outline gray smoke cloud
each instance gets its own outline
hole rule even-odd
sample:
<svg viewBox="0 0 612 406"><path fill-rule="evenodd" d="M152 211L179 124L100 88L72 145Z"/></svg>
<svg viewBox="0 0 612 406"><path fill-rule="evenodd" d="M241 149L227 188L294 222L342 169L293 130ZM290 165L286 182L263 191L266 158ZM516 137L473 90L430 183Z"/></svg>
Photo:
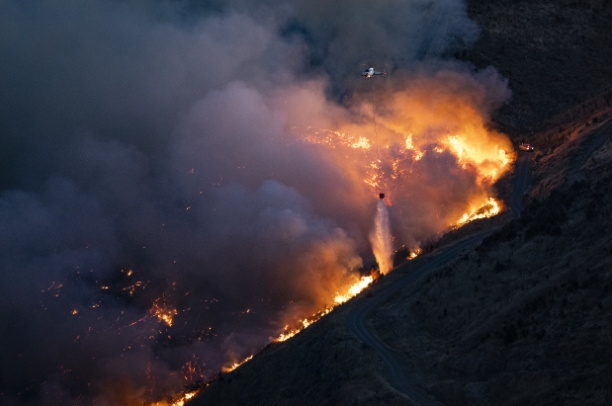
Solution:
<svg viewBox="0 0 612 406"><path fill-rule="evenodd" d="M153 2L101 0L34 2L0 0L0 216L0 403L8 405L132 405L161 399L213 376L224 365L259 350L297 318L321 309L373 259L367 238L376 208L371 189L336 160L339 150L304 141L305 134L342 123L368 124L370 117L358 108L370 94L358 76L363 63L379 63L397 74L381 85L380 98L420 77L432 80L439 71L458 72L445 83L463 83L483 115L508 97L505 84L494 72L478 73L443 58L450 50L469 45L479 34L461 1L288 1L273 1ZM422 166L423 177L437 175L456 188L441 197L439 187L425 186L418 204L406 197L394 210L396 233L404 242L417 243L436 234L447 225L433 220L428 208L444 200L463 200L475 186L474 174L457 172L457 158L447 155L402 163ZM155 316L155 306L172 315L172 326ZM420 183L413 178L410 190L418 190ZM401 154L392 144L388 153Z"/></svg>

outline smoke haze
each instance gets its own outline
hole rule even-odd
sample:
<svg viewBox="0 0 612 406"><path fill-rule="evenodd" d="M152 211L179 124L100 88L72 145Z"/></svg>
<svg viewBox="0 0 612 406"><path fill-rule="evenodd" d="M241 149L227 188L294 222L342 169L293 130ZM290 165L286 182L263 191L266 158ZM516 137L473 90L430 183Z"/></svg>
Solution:
<svg viewBox="0 0 612 406"><path fill-rule="evenodd" d="M488 114L510 97L505 82L492 68L478 73L445 55L474 41L479 33L461 1L263 1L159 2L100 0L37 2L0 0L0 163L0 349L0 403L8 405L138 405L171 396L184 387L210 378L226 364L241 359L267 344L289 324L332 303L334 295L357 280L361 268L374 262L368 237L375 217L377 195L382 187L390 197L391 230L397 244L413 248L444 231L465 212L490 196L490 184L503 172L499 150L512 150L504 136L489 129ZM388 71L387 77L363 81L358 74L367 63ZM371 164L376 161L372 117L377 114L381 170L374 170ZM459 135L475 151L455 150L452 137Z"/></svg>

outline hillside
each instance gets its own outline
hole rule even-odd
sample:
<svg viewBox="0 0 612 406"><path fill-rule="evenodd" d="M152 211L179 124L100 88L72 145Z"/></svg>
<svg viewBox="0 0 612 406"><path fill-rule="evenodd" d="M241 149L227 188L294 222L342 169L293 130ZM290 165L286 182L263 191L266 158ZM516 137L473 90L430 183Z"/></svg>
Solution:
<svg viewBox="0 0 612 406"><path fill-rule="evenodd" d="M543 178L540 185L557 182L558 172L552 171L561 162L566 162L565 183L552 189L540 188L520 219L511 221L502 230L486 239L481 246L431 275L424 283L403 292L403 296L378 308L371 318L372 326L389 346L418 360L420 369L427 372L428 392L432 393L446 405L483 404L506 405L605 405L612 373L612 255L612 221L610 215L612 208L612 121L603 126L588 132L568 146L534 164L536 176ZM416 321L423 325L423 335L417 337L400 334Z"/></svg>
<svg viewBox="0 0 612 406"><path fill-rule="evenodd" d="M508 81L514 95L512 101L501 109L495 118L501 128L512 135L526 137L572 118L579 118L582 114L591 112L593 108L582 103L599 95L610 94L612 72L612 31L609 26L612 15L612 2L608 0L539 0L535 1L507 0L472 1L467 1L469 16L476 21L482 30L480 38L473 47L457 56L472 63L479 68L494 66ZM608 96L607 103L611 102L612 98Z"/></svg>
<svg viewBox="0 0 612 406"><path fill-rule="evenodd" d="M541 178L540 184L554 183L559 163L565 163L567 182L551 190L541 189L526 208L521 218L509 222L498 232L485 239L482 245L433 273L426 279L403 290L372 313L369 322L371 328L396 356L413 363L422 373L420 383L424 391L446 405L605 405L612 368L612 232L612 121L583 133L569 145L533 164L535 178ZM399 268L354 301L343 306L315 325L284 344L273 344L239 369L216 380L193 404L356 405L363 404L410 405L410 401L388 384L381 360L366 346L359 342L347 327L347 319L358 303L367 301L412 271L424 257Z"/></svg>
<svg viewBox="0 0 612 406"><path fill-rule="evenodd" d="M612 402L612 183L612 30L607 26L612 17L612 2L607 0L518 1L494 0L485 2L469 1L469 12L482 28L481 39L469 50L457 56L479 67L493 65L507 78L514 97L495 117L496 124L517 141L525 139L536 144L536 151L528 156L531 183L520 218L512 220L510 214L470 226L474 233L507 222L480 245L400 291L370 314L367 325L392 353L421 372L415 379L424 393L445 405L602 405ZM284 344L272 344L236 371L220 376L189 405L412 405L409 399L388 384L388 373L378 354L358 340L347 325L352 311L413 271L439 252L435 251L403 265L354 300L333 311L330 315ZM510 200L512 174L498 185L501 194ZM466 236L456 232L449 243Z"/></svg>

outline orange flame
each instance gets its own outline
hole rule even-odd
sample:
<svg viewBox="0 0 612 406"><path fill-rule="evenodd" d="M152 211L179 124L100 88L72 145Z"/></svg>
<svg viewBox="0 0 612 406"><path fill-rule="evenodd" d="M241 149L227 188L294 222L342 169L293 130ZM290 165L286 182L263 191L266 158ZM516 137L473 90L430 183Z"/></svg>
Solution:
<svg viewBox="0 0 612 406"><path fill-rule="evenodd" d="M347 293L343 294L337 294L334 300L336 304L341 304L356 296L371 284L374 280L373 276L365 276L360 279L360 281L352 285L349 289Z"/></svg>
<svg viewBox="0 0 612 406"><path fill-rule="evenodd" d="M410 253L407 259L411 260L414 259L422 253L422 249L420 248L416 248L414 251L410 252Z"/></svg>
<svg viewBox="0 0 612 406"><path fill-rule="evenodd" d="M233 362L230 366L224 367L222 368L222 372L226 373L231 372L252 359L254 355L251 355L241 361L237 362Z"/></svg>
<svg viewBox="0 0 612 406"><path fill-rule="evenodd" d="M323 310L314 314L308 318L298 321L301 325L297 327L290 329L289 325L285 326L285 331L276 338L271 341L276 342L283 342L293 337L311 325L318 321L324 316L328 314L332 311L334 307L328 307Z"/></svg>
<svg viewBox="0 0 612 406"><path fill-rule="evenodd" d="M460 226L472 221L479 219L488 218L492 217L500 213L502 204L491 197L489 197L486 203L480 207L471 211L470 213L465 213L457 222L455 226Z"/></svg>
<svg viewBox="0 0 612 406"><path fill-rule="evenodd" d="M361 277L359 281L351 285L344 294L337 293L334 299L335 305L327 307L321 311L316 313L309 317L299 321L300 326L290 329L288 325L287 325L284 332L280 334L277 338L273 339L274 342L283 342L289 339L318 321L324 316L330 313L336 306L346 302L360 293L374 281L374 277L370 275Z"/></svg>
<svg viewBox="0 0 612 406"><path fill-rule="evenodd" d="M402 183L403 179L418 179L418 173L413 173L413 165L431 154L448 154L455 157L458 167L474 178L472 197L467 201L457 202L456 210L463 206L476 207L483 204L482 195L490 194L490 185L510 169L515 156L512 145L508 137L492 129L489 122L487 106L489 102L486 89L471 78L452 72L439 72L433 76L420 76L404 89L391 91L377 87L377 104L372 104L369 94L360 102L357 95L353 106L348 109L324 102L323 107L306 116L302 113L304 101L325 100L323 89L313 86L291 95L283 95L283 103L289 99L288 121L292 124L292 132L305 142L327 147L320 153L341 168L344 176L352 183L363 198L385 190L401 202L402 194L409 193ZM456 224L456 211L447 210L433 234ZM367 192L359 189L359 183L366 188ZM439 185L441 194L446 185ZM372 122L376 114L376 128Z"/></svg>
<svg viewBox="0 0 612 406"><path fill-rule="evenodd" d="M179 395L175 398L171 400L163 400L152 403L145 404L145 406L184 406L187 401L191 399L198 394L201 390L193 390L195 391L190 391Z"/></svg>
<svg viewBox="0 0 612 406"><path fill-rule="evenodd" d="M287 325L284 332L272 341L275 342L283 342L289 339L318 321L323 317L328 314L337 306L346 302L359 294L376 280L381 275L377 272L374 272L370 275L361 277L356 283L352 284L344 294L337 293L334 299L335 305L333 306L327 307L323 310L309 317L299 321L301 325L292 329ZM418 248L410 254L410 259L414 259L421 254L422 250Z"/></svg>
<svg viewBox="0 0 612 406"><path fill-rule="evenodd" d="M443 214L432 233L439 232L448 227L457 227L475 219L494 216L502 210L501 203L489 196L491 184L508 171L514 158L512 144L506 136L490 128L486 108L486 91L476 83L454 73L443 73L433 77L422 77L403 91L387 91L380 89L378 105L371 104L369 96L360 104L358 100L352 108L347 109L325 101L324 85L311 85L283 94L278 101L285 111L291 131L304 142L324 147L320 149L322 158L337 166L354 189L356 199L369 197L387 191L400 201L399 190L408 193L402 186L403 180L419 179L412 172L412 164L424 165L430 157L437 158L437 154L446 154L456 162L456 168L465 171L465 179L473 179L469 186L474 188L464 201L459 201ZM362 292L375 280L372 276L364 276L347 287L344 293L336 293L333 297L334 304L300 320L295 327L287 326L273 342L283 342L293 337L331 312L334 308ZM236 362L223 369L231 372L244 362ZM408 254L409 260L416 257L422 252L418 248ZM458 219L462 207L469 207L468 211ZM382 190L388 185L394 185L395 190ZM445 185L439 185L439 193L444 193ZM376 114L377 127L374 127L372 117Z"/></svg>

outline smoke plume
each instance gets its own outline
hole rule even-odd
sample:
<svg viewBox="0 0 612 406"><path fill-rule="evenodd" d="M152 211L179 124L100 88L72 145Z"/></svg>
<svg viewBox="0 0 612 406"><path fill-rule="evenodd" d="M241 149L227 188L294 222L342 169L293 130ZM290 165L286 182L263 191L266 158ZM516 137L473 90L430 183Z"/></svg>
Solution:
<svg viewBox="0 0 612 406"><path fill-rule="evenodd" d="M381 189L389 195L389 221L380 227L395 236L395 244L413 248L451 227L464 213L480 206L491 196L491 183L505 171L511 146L504 136L490 129L489 114L510 96L505 82L492 68L477 72L447 56L477 39L478 31L460 0L410 1L272 1L215 0L211 2L114 0L31 2L0 0L0 217L0 403L4 405L136 405L168 399L186 387L212 378L219 370L265 346L291 322L329 306L375 260L368 238L377 211L376 198ZM360 79L362 64L373 64L389 74L373 83ZM372 112L376 109L379 137L373 135ZM373 169L376 145L380 151L380 168Z"/></svg>

